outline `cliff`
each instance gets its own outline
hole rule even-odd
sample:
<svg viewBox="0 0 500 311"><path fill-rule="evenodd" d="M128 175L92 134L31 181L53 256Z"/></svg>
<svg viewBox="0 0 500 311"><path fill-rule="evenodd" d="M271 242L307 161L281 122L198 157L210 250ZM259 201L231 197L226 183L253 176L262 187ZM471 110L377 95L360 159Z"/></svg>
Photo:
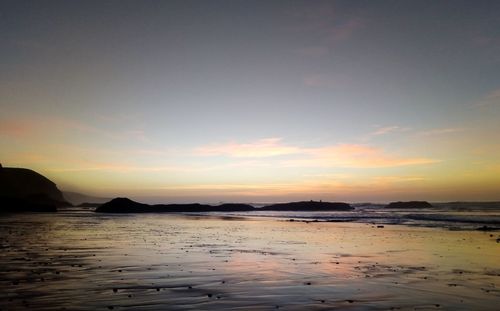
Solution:
<svg viewBox="0 0 500 311"><path fill-rule="evenodd" d="M45 211L55 211L57 207L69 205L65 200L61 192L53 182L37 172L23 168L9 168L0 166L0 201L1 205L0 212Z"/></svg>

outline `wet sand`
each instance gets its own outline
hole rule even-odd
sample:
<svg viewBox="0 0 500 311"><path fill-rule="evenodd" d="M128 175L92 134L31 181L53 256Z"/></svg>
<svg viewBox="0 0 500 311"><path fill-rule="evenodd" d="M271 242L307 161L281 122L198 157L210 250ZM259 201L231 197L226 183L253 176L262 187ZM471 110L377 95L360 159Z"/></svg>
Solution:
<svg viewBox="0 0 500 311"><path fill-rule="evenodd" d="M189 309L216 310L226 309L245 310L329 310L334 309L363 310L498 310L500 295L500 232L486 232L391 225L380 226L360 223L328 222L309 223L273 218L190 216L157 214L139 215L101 215L83 211L52 214L4 215L0 217L0 310L30 309L45 310L185 310Z"/></svg>

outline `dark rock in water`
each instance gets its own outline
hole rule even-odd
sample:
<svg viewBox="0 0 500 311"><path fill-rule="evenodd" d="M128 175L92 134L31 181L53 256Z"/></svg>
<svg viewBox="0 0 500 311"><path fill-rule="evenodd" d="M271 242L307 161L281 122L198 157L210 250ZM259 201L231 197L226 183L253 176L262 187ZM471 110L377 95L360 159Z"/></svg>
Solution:
<svg viewBox="0 0 500 311"><path fill-rule="evenodd" d="M274 204L262 207L261 210L284 211L349 211L355 209L348 204L340 202L333 202L311 201L303 201L299 202L295 202Z"/></svg>
<svg viewBox="0 0 500 311"><path fill-rule="evenodd" d="M409 201L403 202L399 201L397 202L392 202L385 206L385 208L398 209L418 209L429 208L433 208L433 206L429 203L425 201Z"/></svg>
<svg viewBox="0 0 500 311"><path fill-rule="evenodd" d="M110 201L103 204L96 209L96 212L120 213L134 213L147 212L149 205L136 202L131 200L127 198L115 198Z"/></svg>
<svg viewBox="0 0 500 311"><path fill-rule="evenodd" d="M225 203L227 204L223 204L216 206L212 206L211 209L213 211L250 211L256 209L252 206L247 204L235 203Z"/></svg>
<svg viewBox="0 0 500 311"><path fill-rule="evenodd" d="M64 198L61 192L54 183L47 178L31 170L22 168L14 168L0 167L0 207L0 212L29 212L33 211L48 212L56 211L58 207L71 205Z"/></svg>
<svg viewBox="0 0 500 311"><path fill-rule="evenodd" d="M500 230L500 228L494 227L490 227L485 225L483 226L475 229L478 231L493 231Z"/></svg>
<svg viewBox="0 0 500 311"><path fill-rule="evenodd" d="M149 205L133 201L127 198L116 198L99 206L96 210L96 212L109 213L157 213L180 212L220 212L243 211L250 211L255 209L251 205L243 204L224 204L216 206L195 203L191 204L165 204Z"/></svg>
<svg viewBox="0 0 500 311"><path fill-rule="evenodd" d="M314 201L286 203L270 205L259 209L247 204L234 203L230 203L213 206L211 205L195 203L191 204L165 204L149 205L133 201L127 198L116 198L99 206L95 212L108 213L155 213L178 212L224 212L264 210L287 211L348 211L353 209L349 204L345 203L319 202Z"/></svg>

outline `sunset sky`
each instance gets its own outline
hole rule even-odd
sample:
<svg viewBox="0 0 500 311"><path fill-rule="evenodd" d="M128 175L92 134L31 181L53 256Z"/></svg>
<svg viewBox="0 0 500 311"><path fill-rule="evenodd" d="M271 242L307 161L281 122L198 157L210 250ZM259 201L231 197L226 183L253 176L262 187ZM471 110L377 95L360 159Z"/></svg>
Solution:
<svg viewBox="0 0 500 311"><path fill-rule="evenodd" d="M108 197L125 196L148 202L226 201L263 202L308 199L381 202L416 199L435 201L474 200L500 200L500 1L74 1L1 1L0 6L0 161L3 166L32 168L52 179L61 189Z"/></svg>

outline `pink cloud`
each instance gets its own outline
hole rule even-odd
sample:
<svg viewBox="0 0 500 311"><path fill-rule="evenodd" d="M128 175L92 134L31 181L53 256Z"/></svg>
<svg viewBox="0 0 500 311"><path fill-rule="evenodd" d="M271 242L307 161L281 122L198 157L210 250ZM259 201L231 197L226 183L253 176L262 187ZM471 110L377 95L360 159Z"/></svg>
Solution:
<svg viewBox="0 0 500 311"><path fill-rule="evenodd" d="M24 120L0 120L0 136L14 137L16 138L25 137L33 133L34 133L35 128L32 123L28 122Z"/></svg>
<svg viewBox="0 0 500 311"><path fill-rule="evenodd" d="M0 120L0 135L18 139L26 139L31 140L36 139L41 136L45 137L72 134L76 132L90 134L109 139L118 140L127 140L131 139L141 141L148 141L145 132L141 130L112 130L102 129L85 123L80 121L61 117L33 117L31 118L12 118L4 120Z"/></svg>
<svg viewBox="0 0 500 311"><path fill-rule="evenodd" d="M283 144L279 138L269 138L255 141L251 143L236 143L218 144L196 148L195 153L202 156L220 156L258 158L289 155L295 157L292 159L280 160L275 163L276 166L287 167L339 167L362 168L393 167L400 166L430 164L438 162L438 160L422 157L404 156L388 153L382 149L366 145L354 144L340 144L315 148L305 148Z"/></svg>
<svg viewBox="0 0 500 311"><path fill-rule="evenodd" d="M360 168L369 168L392 167L414 165L431 164L439 161L423 157L408 157L390 154L379 148L364 145L352 144L340 144L338 145L308 149L304 151L310 156L307 158L292 160L286 162L287 165L292 166L319 167L337 167Z"/></svg>

